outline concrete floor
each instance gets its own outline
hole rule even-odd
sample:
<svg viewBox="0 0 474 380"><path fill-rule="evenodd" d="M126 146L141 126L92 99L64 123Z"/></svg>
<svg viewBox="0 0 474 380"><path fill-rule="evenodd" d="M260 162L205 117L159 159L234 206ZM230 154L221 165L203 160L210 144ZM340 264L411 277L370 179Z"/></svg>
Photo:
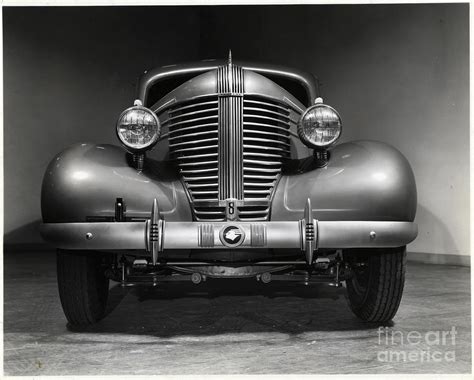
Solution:
<svg viewBox="0 0 474 380"><path fill-rule="evenodd" d="M69 331L61 309L56 285L55 256L50 253L6 253L5 257L4 354L4 370L6 375L220 374L315 373L471 373L470 268L409 263L406 286L401 306L393 324L379 336L379 326L360 322L350 313L343 290L321 285L307 286L283 283L259 284L252 280L209 281L197 286L186 283L169 284L157 289L112 289L111 312L104 320L86 332ZM457 333L453 344L450 334L444 342L435 338L454 327ZM407 339L409 331L419 332L419 342L414 333Z"/></svg>

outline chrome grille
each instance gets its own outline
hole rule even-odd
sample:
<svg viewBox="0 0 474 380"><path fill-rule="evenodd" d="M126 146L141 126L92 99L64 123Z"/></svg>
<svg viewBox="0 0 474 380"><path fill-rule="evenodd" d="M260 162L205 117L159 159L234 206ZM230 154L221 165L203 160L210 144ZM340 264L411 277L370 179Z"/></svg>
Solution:
<svg viewBox="0 0 474 380"><path fill-rule="evenodd" d="M275 101L261 97L246 95L244 99L243 116L243 161L244 183L244 198L246 202L239 209L239 219L244 220L267 220L269 214L271 197L281 172L282 161L290 156L290 134L289 130L291 121L289 109ZM254 201L255 205L247 204Z"/></svg>
<svg viewBox="0 0 474 380"><path fill-rule="evenodd" d="M227 220L226 206L229 199L235 200L236 219L250 221L267 220L270 212L271 197L281 173L283 160L290 157L290 125L295 122L295 111L290 109L286 104L263 96L246 94L240 95L219 93L172 105L160 112L159 116L164 128L168 128L170 159L176 161L191 200L195 219L201 221L223 221Z"/></svg>
<svg viewBox="0 0 474 380"><path fill-rule="evenodd" d="M218 193L218 96L211 96L199 100L182 103L178 106L170 108L160 115L164 127L168 127L168 131L170 159L177 161L180 172L189 192L191 199L196 206L194 211L197 218L205 220L210 219L212 215L219 217L222 213L213 208L200 208L196 202L216 202Z"/></svg>
<svg viewBox="0 0 474 380"><path fill-rule="evenodd" d="M219 137L219 200L234 199L243 200L243 171L242 162L243 144L242 121L242 97L229 97L219 97L219 100L219 117L219 129L218 133Z"/></svg>

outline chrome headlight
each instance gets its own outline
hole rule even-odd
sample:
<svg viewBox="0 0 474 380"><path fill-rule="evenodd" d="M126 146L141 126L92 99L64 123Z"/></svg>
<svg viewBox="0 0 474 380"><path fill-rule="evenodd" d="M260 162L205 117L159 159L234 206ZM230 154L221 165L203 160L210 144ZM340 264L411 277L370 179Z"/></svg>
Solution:
<svg viewBox="0 0 474 380"><path fill-rule="evenodd" d="M149 109L142 106L140 101L136 101L134 106L129 108L122 112L117 122L116 131L119 139L125 147L133 152L139 152L151 149L158 140L161 130L160 123L155 113Z"/></svg>
<svg viewBox="0 0 474 380"><path fill-rule="evenodd" d="M319 103L308 108L302 115L298 125L298 135L304 144L311 148L324 148L328 147L336 141L340 136L342 128L342 122L340 116L336 110L329 106L321 103Z"/></svg>

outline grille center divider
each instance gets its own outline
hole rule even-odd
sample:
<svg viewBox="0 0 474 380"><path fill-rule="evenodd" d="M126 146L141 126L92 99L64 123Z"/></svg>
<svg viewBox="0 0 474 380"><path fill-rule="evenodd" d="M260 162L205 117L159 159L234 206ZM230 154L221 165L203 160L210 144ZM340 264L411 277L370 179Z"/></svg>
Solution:
<svg viewBox="0 0 474 380"><path fill-rule="evenodd" d="M244 193L243 184L243 100L244 86L243 69L237 66L231 64L218 68L217 79L217 87L219 99L219 106L218 139L219 137L218 150L219 206L225 207L226 215L226 219L233 220L238 217L238 207L243 206Z"/></svg>

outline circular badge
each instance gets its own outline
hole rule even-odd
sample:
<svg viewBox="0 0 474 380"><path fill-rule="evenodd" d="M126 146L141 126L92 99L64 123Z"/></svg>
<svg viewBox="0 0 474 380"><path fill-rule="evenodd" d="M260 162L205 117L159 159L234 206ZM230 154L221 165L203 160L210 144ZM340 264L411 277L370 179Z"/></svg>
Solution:
<svg viewBox="0 0 474 380"><path fill-rule="evenodd" d="M243 230L238 226L233 225L229 225L224 227L220 232L220 239L223 244L228 247L236 247L242 244L245 238L245 234Z"/></svg>

